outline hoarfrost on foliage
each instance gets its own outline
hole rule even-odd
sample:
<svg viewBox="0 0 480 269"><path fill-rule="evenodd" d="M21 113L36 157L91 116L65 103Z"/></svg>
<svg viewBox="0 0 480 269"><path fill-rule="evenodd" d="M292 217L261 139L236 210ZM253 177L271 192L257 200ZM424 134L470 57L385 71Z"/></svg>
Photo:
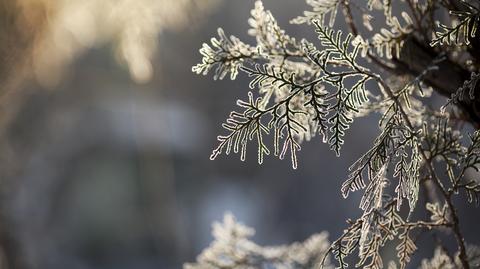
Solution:
<svg viewBox="0 0 480 269"><path fill-rule="evenodd" d="M325 232L313 235L303 242L295 243L289 245L277 246L273 247L269 246L264 247L256 244L251 239L255 232L252 228L246 226L236 221L235 217L231 213L226 213L223 218L223 222L214 222L212 234L215 240L197 258L196 263L185 264L184 269L213 269L220 268L253 269L273 268L284 269L303 269L320 268L320 264L329 249L328 234ZM327 257L324 268L331 268Z"/></svg>

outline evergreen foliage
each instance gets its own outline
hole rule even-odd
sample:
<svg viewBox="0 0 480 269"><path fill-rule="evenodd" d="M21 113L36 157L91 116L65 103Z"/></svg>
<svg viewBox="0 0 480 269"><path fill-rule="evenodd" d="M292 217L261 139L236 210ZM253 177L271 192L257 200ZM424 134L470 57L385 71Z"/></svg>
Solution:
<svg viewBox="0 0 480 269"><path fill-rule="evenodd" d="M279 258L285 263L268 267L250 262L249 258L256 257L258 262L266 259L262 249L258 249L247 254L235 254L242 249L236 247L227 253L203 254L199 257L199 264L207 262L210 267L185 267L190 268L311 268L315 266L329 266L330 253L337 262L337 268L348 268L353 253L359 258L353 266L365 268L407 268L418 247L415 239L424 232L450 230L458 245L458 250L453 259L440 248L436 250L432 260L424 260L420 268L478 268L478 248L465 244L452 196L461 193L470 202L479 202L480 181L471 175L480 168L480 131L465 135L466 131L450 111L450 106L475 99L480 66L472 57L473 43L479 22L479 1L460 0L456 5L450 1L430 0L421 1L407 0L397 3L405 8L398 18L390 0L373 0L355 3L342 0L306 0L311 9L290 22L300 24L305 23L315 30L319 40L296 40L281 29L271 12L265 10L261 1L257 1L251 13L249 34L255 37L256 44L247 44L232 36L228 38L220 28L218 38L213 38L210 45L204 44L200 51L203 56L202 63L193 67L193 72L205 75L213 70L215 79L223 79L228 73L233 80L239 72L244 72L250 79L248 101L237 100L238 110L231 113L223 126L226 133L218 137L219 145L212 151L211 160L223 153L239 153L243 162L252 139L256 144L259 164L272 153L282 159L289 155L294 169L298 167L299 150L304 142L319 134L338 157L345 142L344 137L355 118L375 113L380 115L379 132L370 149L351 165L348 176L342 185L341 192L345 198L353 191L364 191L359 206L363 212L360 218L346 221L348 225L341 236L324 250L323 260L305 267L293 266L288 259ZM439 72L445 61L452 61L469 71L472 76L452 94L440 111L426 106L424 102L437 90L430 81L432 73ZM402 60L402 49L406 41L414 39L431 46L432 50L442 52L419 72L400 76L395 73L396 63ZM384 26L371 32L370 15L362 16L364 29L358 29L354 10L364 13L381 11L385 20ZM383 261L382 249L388 244L396 244L397 261ZM347 34L333 29L339 11L343 12L345 20L351 32ZM451 25L436 27L438 10L448 11ZM413 212L424 209L431 217L427 220L412 220ZM422 187L428 192L424 206L417 206ZM237 256L248 262L242 265L232 264L232 258ZM365 60L375 64L382 71L366 66ZM227 257L228 266L214 265ZM445 173L441 174L438 167L445 167ZM409 209L405 212L404 200Z"/></svg>
<svg viewBox="0 0 480 269"><path fill-rule="evenodd" d="M450 10L449 13L457 18L458 20L455 25L449 26L439 23L438 24L440 30L435 33L436 37L432 40L431 45L433 46L437 44L451 44L456 45L464 43L469 46L471 39L475 37L477 32L477 28L480 21L480 9L473 4L471 4L467 1L464 0L460 2L464 8L463 10Z"/></svg>
<svg viewBox="0 0 480 269"><path fill-rule="evenodd" d="M198 256L197 263L187 264L183 267L186 269L207 269L230 268L246 269L257 268L288 268L292 269L315 268L326 254L329 244L326 232L313 235L303 242L289 245L269 247L263 247L256 244L249 239L256 233L253 229L237 222L235 218L232 214L226 213L222 223L217 222L213 224L213 230L214 242ZM324 268L333 269L333 268L326 259Z"/></svg>

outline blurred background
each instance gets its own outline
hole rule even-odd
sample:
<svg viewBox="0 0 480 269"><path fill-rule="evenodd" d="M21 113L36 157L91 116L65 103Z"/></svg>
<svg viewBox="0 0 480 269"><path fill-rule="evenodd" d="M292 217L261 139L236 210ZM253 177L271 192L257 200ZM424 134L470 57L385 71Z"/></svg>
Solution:
<svg viewBox="0 0 480 269"><path fill-rule="evenodd" d="M0 0L0 78L2 82L1 109L1 205L0 242L3 247L2 263L5 268L72 269L180 268L184 262L191 262L211 241L211 223L222 218L224 212L230 211L242 222L256 229L255 241L261 244L282 244L306 239L311 234L325 230L335 239L346 226L345 219L359 217L358 193L344 201L339 191L349 165L369 147L378 131L376 117L357 120L348 132L342 158L337 158L319 138L304 144L299 156L299 169L293 171L288 160L280 161L272 157L259 167L253 147L244 163L236 156L222 156L213 162L208 159L217 137L222 131L221 125L238 98L246 98L248 79L243 75L236 81L214 81L209 77L195 76L190 68L202 59L197 50L216 33L217 26L251 44L254 40L247 35L249 12L255 1L158 0L87 1L73 0ZM291 36L315 40L314 31L307 26L292 26L288 22L307 8L303 1L265 0L265 4ZM479 210L466 204L461 210L463 231L472 242L479 242L478 224Z"/></svg>

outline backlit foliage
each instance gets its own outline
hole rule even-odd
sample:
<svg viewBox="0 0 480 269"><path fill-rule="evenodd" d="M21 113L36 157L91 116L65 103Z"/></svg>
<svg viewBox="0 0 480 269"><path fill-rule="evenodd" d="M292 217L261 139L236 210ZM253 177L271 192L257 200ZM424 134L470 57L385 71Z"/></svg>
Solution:
<svg viewBox="0 0 480 269"><path fill-rule="evenodd" d="M448 100L446 104L442 109L445 110L446 107L452 103L458 103L463 101L474 100L475 98L475 89L479 80L480 80L480 73L478 73L472 72L471 75L470 79L465 81L464 84L455 91Z"/></svg>
<svg viewBox="0 0 480 269"><path fill-rule="evenodd" d="M435 250L433 258L429 259L423 259L420 269L454 269L459 268L462 266L458 259L452 259L450 255L446 251L440 247ZM470 268L480 268L480 248L476 246L469 245L467 248L467 255ZM456 258L459 255L455 255Z"/></svg>
<svg viewBox="0 0 480 269"><path fill-rule="evenodd" d="M322 262L314 266L327 266L330 254L337 262L337 268L357 267L366 268L409 268L409 263L418 248L416 238L426 232L450 230L458 245L458 251L454 259L442 257L443 250L436 250L434 259L422 261L422 268L444 268L440 261L447 261L452 267L475 268L477 262L473 247L467 247L459 226L458 216L452 201L452 195L460 194L470 202L479 202L480 182L470 175L480 167L480 131L467 132L449 110L454 105L460 106L476 99L479 64L470 58L479 21L479 2L462 0L455 4L448 1L427 0L423 1L407 0L394 3L388 0L353 1L337 0L306 0L311 9L290 22L313 28L317 36L317 40L296 39L286 34L269 11L257 0L251 13L249 34L256 38L256 44L247 44L233 36L228 37L220 28L218 38L214 38L200 50L203 62L193 67L193 72L206 75L212 71L215 79L221 79L228 75L233 81L241 71L250 78L248 100L237 100L238 109L232 112L224 124L225 134L218 137L219 145L212 151L211 160L222 154L238 153L243 162L247 157L247 149L256 144L258 163L262 163L266 155L274 155L282 159L289 155L293 168L297 168L302 144L318 135L339 156L345 142L343 138L356 117L379 114L379 131L369 150L350 166L348 175L340 190L344 197L355 191L363 191L359 207L362 211L361 218L346 221L348 225L341 236L330 245ZM453 93L441 110L425 105L436 89L430 78L447 61L452 61L472 75L457 89L448 89ZM433 52L442 51L427 61L420 71L403 72L400 76L403 46L412 40L431 48ZM381 250L395 244L397 261L384 261ZM343 18L351 33L347 34L334 29L338 18L337 12L343 12ZM450 13L450 26L436 26L439 11ZM376 29L370 22L374 16L364 12L370 12L383 20ZM428 213L427 219L413 219L414 213L421 210ZM422 206L417 206L423 187L428 194ZM363 28L359 27L356 16L362 13ZM352 254L358 257L352 265ZM396 12L393 7L404 9Z"/></svg>
<svg viewBox="0 0 480 269"><path fill-rule="evenodd" d="M473 4L471 4L467 1L463 0L464 1L460 1L464 8L463 10L452 10L448 12L457 18L454 25L450 26L438 23L439 31L435 33L436 37L432 40L431 45L442 44L458 44L465 43L467 46L472 38L476 37L478 25L480 22L480 9Z"/></svg>
<svg viewBox="0 0 480 269"><path fill-rule="evenodd" d="M287 268L292 269L315 268L325 256L326 252L329 247L328 236L325 232L313 235L303 242L284 246L264 247L257 245L249 239L254 235L254 230L236 221L233 215L226 213L222 223L214 222L212 235L214 240L209 247L202 252L197 259L197 263L186 264L183 269L207 269L230 268L246 269L257 268ZM328 264L328 259L324 268L333 269L333 267Z"/></svg>
<svg viewBox="0 0 480 269"><path fill-rule="evenodd" d="M303 16L300 16L293 20L292 19L292 23L299 24L305 23L309 23L314 20L318 20L323 21L328 15L328 23L331 28L334 25L338 8L342 1L340 0L306 0L306 3L314 10L310 11L305 11Z"/></svg>

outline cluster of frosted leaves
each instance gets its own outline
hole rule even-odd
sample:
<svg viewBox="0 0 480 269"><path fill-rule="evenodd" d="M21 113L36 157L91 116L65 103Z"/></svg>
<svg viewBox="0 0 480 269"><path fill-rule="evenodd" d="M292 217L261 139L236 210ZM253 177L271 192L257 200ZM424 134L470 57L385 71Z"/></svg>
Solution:
<svg viewBox="0 0 480 269"><path fill-rule="evenodd" d="M214 70L215 74L213 79L222 79L230 73L230 77L232 80L236 78L239 68L246 59L257 57L256 50L252 47L244 43L234 36L227 37L222 29L218 28L218 37L211 38L211 45L204 43L200 51L203 57L202 62L193 67L192 71L196 73L205 75Z"/></svg>
<svg viewBox="0 0 480 269"><path fill-rule="evenodd" d="M393 16L390 19L386 20L389 28L381 28L379 32L375 34L370 42L375 51L378 56L382 57L384 56L389 59L393 58L393 53L395 53L396 58L400 58L400 52L406 38L413 30L413 23L411 18L406 12L402 12L402 17L405 22L403 26L397 17Z"/></svg>
<svg viewBox="0 0 480 269"><path fill-rule="evenodd" d="M370 210L361 217L355 221L349 221L349 226L340 238L333 242L328 252L332 253L337 262L338 268L348 268L349 264L346 261L346 257L357 251L359 259L355 264L356 267L361 268L379 269L387 267L381 255L381 250L389 242L396 242L397 262L392 261L388 264L388 268L406 268L412 256L417 249L414 239L424 229L431 229L432 227L445 226L449 225L450 223L446 206L441 206L438 204L428 204L427 209L430 213L430 221L408 222L401 217L396 209L394 200L385 199L383 191L385 183L379 185L373 192L376 197L377 204L371 205Z"/></svg>
<svg viewBox="0 0 480 269"><path fill-rule="evenodd" d="M295 39L286 34L284 30L280 27L271 12L265 9L261 1L256 1L254 9L251 12L251 16L248 21L251 28L248 30L248 34L256 38L257 46L267 57L272 58L282 58L286 56L302 56L301 46Z"/></svg>
<svg viewBox="0 0 480 269"><path fill-rule="evenodd" d="M338 262L340 268L348 268L344 258L357 249L360 260L356 265L365 268L385 268L379 251L387 242L395 239L402 242L396 247L399 267L405 269L416 248L411 234L414 229L447 226L450 222L447 207L436 204L427 204L427 209L431 214L431 221L409 223L403 220L398 213L404 199L408 201L410 212L414 211L418 198L421 170L424 161L420 149L429 157L447 165L453 187L457 189L464 189L470 201L478 201L479 182L465 179L465 169L478 169L479 160L480 132L475 132L465 144L461 144L462 138L458 131L453 130L448 119L443 115L434 115L425 110L419 113L416 105L415 90L420 96L427 91L420 82L427 71L405 85L394 93L397 102L385 98L382 105L375 108L383 113L380 123L380 135L375 139L373 147L354 163L350 168L351 173L342 186L342 191L345 197L353 190L365 189L359 206L364 212L361 218L351 224L340 238L332 244L331 251ZM400 106L411 120L413 129L409 128L400 112ZM389 184L395 184L395 197L386 191ZM394 168L390 180L386 172L390 166Z"/></svg>
<svg viewBox="0 0 480 269"><path fill-rule="evenodd" d="M328 19L328 24L331 28L334 24L338 8L342 1L338 0L306 0L306 2L312 9L312 11L305 11L303 15L296 18L291 21L292 23L297 24L310 23L314 20L318 20L322 21Z"/></svg>
<svg viewBox="0 0 480 269"><path fill-rule="evenodd" d="M257 44L249 47L253 56L244 58L236 69L245 72L251 79L248 101L238 100L239 110L232 112L223 127L227 130L226 134L218 137L219 144L211 156L212 160L222 153L240 153L241 159L245 161L247 146L252 140L257 143L258 161L262 164L264 156L272 153L282 159L290 153L293 167L297 167L297 154L302 142L318 134L339 155L345 133L355 118L375 111L381 115L379 126L380 131L371 148L350 167L348 176L341 189L345 198L353 191L364 189L360 204L363 214L357 221L352 221L344 233L329 249L341 268L347 268L345 257L357 250L359 259L356 265L365 268L385 268L379 250L389 241L398 240L397 255L399 268L405 268L416 248L411 235L414 229L442 226L449 223L447 208L429 204L427 208L432 214L431 221L409 223L403 220L398 213L406 199L411 214L415 208L419 195L420 178L426 157L446 164L454 191L465 190L470 200L478 200L480 185L476 182L465 179L465 170L479 168L480 133L473 134L464 146L460 134L453 129L447 116L430 110L424 106L421 99L430 96L432 89L424 85L423 79L428 73L437 69L437 65L443 58L436 59L417 77L404 76L391 78L388 82L389 94L377 76L359 64L359 57L367 55L372 47L370 41L330 29L322 22L328 17L333 24L335 14L327 7L339 5L334 1L309 1L317 15L307 12L303 19L314 18L311 23L317 31L319 46L305 40L298 43L279 28L270 12L266 11L258 0L249 23L253 28L248 32L256 37ZM392 13L391 1L368 1L368 8L383 9L388 26L398 28L396 33L406 35L410 31L411 19L403 14L404 27ZM421 14L431 8L432 1L426 1L424 6L417 7ZM273 152L265 141L271 133L273 137ZM384 47L380 50L387 54L400 48ZM271 36L262 29L276 29ZM369 88L374 86L379 94L375 96ZM302 22L300 17L294 22Z"/></svg>
<svg viewBox="0 0 480 269"><path fill-rule="evenodd" d="M454 181L455 187L462 189L466 192L467 196L469 202L475 202L477 205L480 204L480 182L478 178L468 179L465 175L468 169L472 169L479 173L480 169L480 131L478 130L471 135L469 135L470 145L468 146L465 154L461 155L460 160L461 167Z"/></svg>
<svg viewBox="0 0 480 269"><path fill-rule="evenodd" d="M226 75L230 74L230 79L234 80L238 74L240 67L247 63L252 63L256 60L262 62L273 62L277 63L281 61L286 64L285 57L302 56L301 46L295 39L287 35L284 30L280 28L270 11L265 10L261 1L257 1L254 8L251 12L251 17L248 21L251 27L247 33L255 37L257 42L256 46L252 46L243 42L235 36L227 36L221 28L218 29L218 36L211 39L210 44L204 43L200 51L203 57L202 63L195 65L192 69L193 72L205 75L214 70L214 79L223 79Z"/></svg>
<svg viewBox="0 0 480 269"><path fill-rule="evenodd" d="M413 21L409 14L405 12L402 12L400 18L392 14L392 1L388 0L370 0L367 5L370 10L376 9L377 10L382 10L385 18L386 27L383 27L377 30L371 38L365 40L359 36L360 40L362 41L363 47L371 49L373 53L381 57L384 57L391 60L394 57L399 58L401 49L406 39L413 31ZM369 21L370 17L364 15L364 25L367 30L372 31L373 29ZM418 9L427 9L428 7L421 6L415 0L415 4L418 5ZM424 5L428 5L429 1Z"/></svg>
<svg viewBox="0 0 480 269"><path fill-rule="evenodd" d="M421 126L424 122L425 118L425 114L433 114L425 106L422 99L430 97L433 92L433 88L424 84L422 81L422 77L429 72L436 69L435 65L429 67L426 72L418 77L413 77L410 75L404 75L392 76L385 79L386 84L388 84L392 90L396 90L397 91L396 95L402 97L397 99L405 109L404 111L414 126ZM370 102L364 105L356 115L362 116L366 116L372 113L377 113L384 115L391 106L392 106L393 100L382 91L380 95L375 95L370 98Z"/></svg>
<svg viewBox="0 0 480 269"><path fill-rule="evenodd" d="M261 269L266 268L289 269L306 269L317 268L321 260L326 254L329 244L326 233L314 234L302 243L294 243L290 245L270 247L259 246L250 240L254 233L254 230L236 221L232 214L225 214L222 224L217 222L213 224L213 232L214 240L209 247L202 252L197 258L197 263L185 264L183 269L217 269L224 268L247 269ZM329 269L334 267L329 266L327 259L325 268Z"/></svg>
<svg viewBox="0 0 480 269"><path fill-rule="evenodd" d="M460 45L462 44L469 45L472 38L476 38L477 34L478 27L480 23L480 9L472 4L471 4L466 1L459 1L463 6L465 10L459 11L450 11L451 16L456 16L457 20L453 21L453 25L449 26L443 24L438 22L439 30L435 33L435 37L431 42L431 46L446 44L449 45Z"/></svg>
<svg viewBox="0 0 480 269"><path fill-rule="evenodd" d="M480 182L475 178L470 178L467 174L468 170L474 170L478 172L480 168L480 130L468 135L467 142L461 143L463 138L459 131L452 128L447 118L438 118L436 123L429 126L425 124L423 129L424 151L427 155L427 158L443 163L446 167L447 175L455 191L462 190L466 193L468 202L480 204Z"/></svg>
<svg viewBox="0 0 480 269"><path fill-rule="evenodd" d="M480 73L474 72L472 72L470 78L465 81L464 81L463 85L456 90L451 96L448 100L446 104L442 107L442 111L445 111L447 107L451 104L457 104L461 102L467 102L471 100L475 100L475 89L479 80L480 80Z"/></svg>
<svg viewBox="0 0 480 269"><path fill-rule="evenodd" d="M358 35L357 38L362 48L364 55L368 51L375 53L379 56L391 59L394 55L399 57L400 50L406 38L413 30L413 22L409 15L405 12L401 12L401 19L392 14L392 0L371 0L367 2L367 10L382 10L384 14L386 27L380 28L372 37L366 38ZM299 16L290 22L298 24L306 23L309 24L314 20L327 21L330 28L334 25L336 16L339 6L344 5L343 1L335 0L306 0L307 4L311 7L311 11L305 11L303 16ZM374 18L371 15L362 11L363 26L369 31L373 31L373 27L370 21ZM417 1L415 4L419 10L426 10L432 1L427 1L426 6L421 6Z"/></svg>
<svg viewBox="0 0 480 269"><path fill-rule="evenodd" d="M202 63L193 67L194 72L204 74L215 69L214 78L222 78L229 73L233 80L240 70L252 78L250 88L257 91L248 94L248 101L239 100L237 104L241 110L232 112L223 127L227 130L226 134L218 137L219 144L212 153L211 160L223 153L239 153L241 160L245 160L249 142L253 140L257 145L258 162L262 163L265 155L272 154L282 159L290 155L293 167L297 168L297 153L301 148L301 143L319 134L339 156L344 140L344 136L354 119L376 109L375 104L381 104L385 107L384 97L375 102L370 102L371 92L366 88L367 83L374 78L368 70L358 64L358 57L360 53L364 56L369 48L368 41L335 31L326 26L319 20L312 20L320 42L320 48L305 40L298 42L283 31L270 12L265 10L261 1L257 1L251 13L249 34L256 38L257 45L248 45L233 36L229 38L220 30L218 38L212 38L212 45L205 44L201 50L203 57ZM315 18L324 19L333 7L337 8L339 1L308 1L314 8ZM389 3L383 3L388 25L397 28L396 32L408 33L408 28L400 26L397 18L391 15L391 7ZM390 55L393 49L380 44L382 51ZM273 136L273 151L265 137L269 135ZM410 22L408 15L404 14L405 21ZM354 86L346 87L346 82ZM417 101L414 106L421 107ZM419 112L411 108L412 113ZM407 88L406 95L411 91Z"/></svg>
<svg viewBox="0 0 480 269"><path fill-rule="evenodd" d="M360 206L365 214L371 211L370 205L375 203L375 195L372 195L373 191L379 184L379 178L388 185L395 183L395 189L397 210L399 210L404 199L408 200L410 211L414 210L418 197L420 171L423 161L419 149L423 142L423 133L422 126L426 119L426 111L419 98L430 94L431 89L422 84L420 79L428 73L427 71L414 78L391 81L390 86L396 90L393 97L384 96L380 98L375 98L364 110L380 112L382 116L379 123L380 131L371 148L364 154L349 168L350 174L342 186L342 193L346 198L350 192L365 189ZM393 168L392 181L383 179L383 175L389 167ZM400 111L405 112L413 126L409 127ZM436 70L432 66L429 70Z"/></svg>
<svg viewBox="0 0 480 269"><path fill-rule="evenodd" d="M374 203L374 200L377 199L373 193L374 188L379 185L378 178L381 178L390 163L394 165L394 177L398 178L398 182L395 190L397 194L397 208L399 209L404 198L408 199L410 206L410 210L414 209L418 196L420 164L422 160L418 151L418 147L419 141L414 130L409 129L404 123L402 117L398 112L398 108L393 107L385 119L380 135L375 139L373 147L354 163L350 168L351 172L342 186L342 193L346 197L350 191L366 188L360 206L367 214L370 210L369 205Z"/></svg>
<svg viewBox="0 0 480 269"><path fill-rule="evenodd" d="M447 167L447 173L450 179L454 181L454 168L458 166L459 157L465 153L466 149L460 142L462 136L458 130L453 130L446 119L439 118L436 124L432 125L428 128L427 124L424 124L423 132L425 133L424 140L426 144L425 151L428 158L444 162Z"/></svg>
<svg viewBox="0 0 480 269"><path fill-rule="evenodd" d="M219 145L212 153L211 160L223 153L240 153L241 159L245 161L247 146L252 139L257 143L258 162L262 163L265 155L273 154L281 159L290 154L293 168L297 168L297 153L301 148L301 142L319 134L338 155L344 142L343 137L361 107L367 103L370 93L366 88L366 84L372 77L366 74L365 69L357 64L357 59L360 49L360 45L351 45L352 35L346 35L332 30L318 21L313 22L317 32L321 49L317 49L313 44L305 40L298 42L283 31L270 12L265 10L261 1L257 1L251 13L249 33L256 38L257 45L247 45L233 36L229 38L220 30L218 38L213 38L211 45L205 44L201 50L203 62L193 67L194 72L204 74L214 70L214 78L224 78L228 73L233 80L239 71L244 71L251 79L248 101L238 100L239 111L233 111L223 126L228 132L218 137ZM271 143L266 142L266 136L271 134L274 138ZM347 80L353 87L347 88L345 84ZM273 152L269 147L273 143Z"/></svg>
<svg viewBox="0 0 480 269"><path fill-rule="evenodd" d="M467 149L467 151L463 158L461 159L464 169L472 168L478 171L479 171L480 167L479 168L480 162L480 131L478 130L473 133L473 134L469 136L471 142Z"/></svg>
<svg viewBox="0 0 480 269"><path fill-rule="evenodd" d="M451 221L449 215L447 204L445 204L442 206L438 203L427 203L426 205L426 209L430 214L430 218L431 222L438 225L443 224L450 223Z"/></svg>
<svg viewBox="0 0 480 269"><path fill-rule="evenodd" d="M445 250L439 247L434 251L434 256L430 259L426 259L422 260L421 267L418 269L454 269L463 267L457 257L453 260L452 259ZM467 245L467 260L471 268L480 268L480 247L472 245ZM454 256L458 257L458 253Z"/></svg>

